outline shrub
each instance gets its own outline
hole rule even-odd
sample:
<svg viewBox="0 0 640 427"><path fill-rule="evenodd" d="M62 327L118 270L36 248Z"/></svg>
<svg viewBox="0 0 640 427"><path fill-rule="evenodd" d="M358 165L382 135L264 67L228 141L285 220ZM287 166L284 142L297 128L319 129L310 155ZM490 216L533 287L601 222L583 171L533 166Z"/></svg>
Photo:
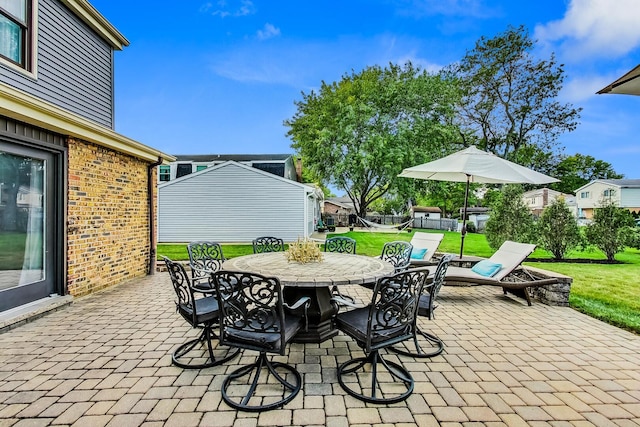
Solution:
<svg viewBox="0 0 640 427"><path fill-rule="evenodd" d="M582 238L577 222L568 207L563 198L558 198L551 203L543 212L537 224L538 240L538 245L544 249L552 253L556 260L564 259L565 255L571 250L577 247L581 244Z"/></svg>
<svg viewBox="0 0 640 427"><path fill-rule="evenodd" d="M589 243L594 245L603 252L609 261L614 261L616 253L623 251L626 246L632 243L633 236L632 232L632 228L635 224L632 214L628 210L617 207L612 201L605 201L600 207L595 209L592 223L588 225L585 231L586 237Z"/></svg>
<svg viewBox="0 0 640 427"><path fill-rule="evenodd" d="M473 233L477 232L475 223L471 222L468 222L466 225L466 231L470 233Z"/></svg>
<svg viewBox="0 0 640 427"><path fill-rule="evenodd" d="M520 185L509 184L504 186L501 193L492 204L490 216L486 224L485 232L489 245L494 249L498 249L506 240L510 240L520 242L530 242L533 240L534 226L532 215L522 199L523 190Z"/></svg>

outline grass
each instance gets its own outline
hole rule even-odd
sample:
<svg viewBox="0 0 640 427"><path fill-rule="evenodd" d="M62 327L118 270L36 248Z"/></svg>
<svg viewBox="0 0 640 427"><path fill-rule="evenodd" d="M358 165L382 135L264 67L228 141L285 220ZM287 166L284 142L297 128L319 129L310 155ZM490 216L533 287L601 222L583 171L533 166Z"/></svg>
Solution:
<svg viewBox="0 0 640 427"><path fill-rule="evenodd" d="M23 267L26 238L26 233L22 232L0 232L0 270L19 270Z"/></svg>
<svg viewBox="0 0 640 427"><path fill-rule="evenodd" d="M615 256L620 264L582 264L562 262L528 262L524 264L570 276L573 280L569 302L571 307L590 316L630 331L640 334L640 250L628 248ZM354 231L341 235L353 238L357 241L357 254L373 256L379 255L384 242L396 240L410 240L414 232L386 233L374 233ZM484 257L489 257L494 252L489 246L483 234L470 233L465 236L464 254ZM165 255L174 260L187 260L186 244L158 244L158 254ZM443 231L444 237L438 251L458 254L460 247L460 233ZM252 253L252 245L223 245L224 253L227 258L231 258ZM568 258L581 258L597 260L607 259L601 252L593 250L581 252L576 251L570 254ZM541 249L536 249L530 257L538 259L552 258L549 253ZM441 232L432 230L419 230L425 232Z"/></svg>

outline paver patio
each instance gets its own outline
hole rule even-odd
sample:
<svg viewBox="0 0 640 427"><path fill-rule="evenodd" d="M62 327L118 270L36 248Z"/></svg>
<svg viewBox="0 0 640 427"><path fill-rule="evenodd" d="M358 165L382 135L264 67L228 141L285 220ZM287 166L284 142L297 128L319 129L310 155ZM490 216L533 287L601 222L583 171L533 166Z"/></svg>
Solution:
<svg viewBox="0 0 640 427"><path fill-rule="evenodd" d="M71 306L0 334L0 426L34 426L57 425L86 426L287 426L300 425L355 426L361 425L426 426L640 426L640 337L566 308L548 306L538 303L529 308L524 301L503 296L497 287L444 287L435 320L420 319L423 328L445 340L445 353L426 361L398 357L416 379L415 391L407 401L392 405L369 405L347 396L336 380L336 366L348 358L350 351L362 354L349 338L342 335L320 344L291 344L287 358L304 376L303 391L283 409L261 413L236 412L222 402L219 387L227 371L237 368L243 358L237 358L228 364L195 372L172 367L170 354L176 346L197 335L175 311L172 287L167 272L134 280L98 294L76 300ZM366 300L371 291L354 285L345 291Z"/></svg>

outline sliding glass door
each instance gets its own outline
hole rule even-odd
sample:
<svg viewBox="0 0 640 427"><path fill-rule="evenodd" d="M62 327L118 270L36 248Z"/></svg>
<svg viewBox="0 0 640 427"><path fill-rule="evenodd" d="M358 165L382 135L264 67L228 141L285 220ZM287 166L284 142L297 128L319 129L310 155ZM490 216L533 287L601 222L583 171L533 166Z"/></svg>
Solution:
<svg viewBox="0 0 640 427"><path fill-rule="evenodd" d="M53 195L54 160L52 153L0 142L0 312L45 297L55 292L55 282L53 250L55 215Z"/></svg>

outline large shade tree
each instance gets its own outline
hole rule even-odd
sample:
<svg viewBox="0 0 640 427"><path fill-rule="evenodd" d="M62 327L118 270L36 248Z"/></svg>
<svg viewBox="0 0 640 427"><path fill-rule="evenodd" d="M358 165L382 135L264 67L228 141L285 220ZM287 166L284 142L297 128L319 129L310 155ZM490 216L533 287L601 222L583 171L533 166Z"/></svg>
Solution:
<svg viewBox="0 0 640 427"><path fill-rule="evenodd" d="M558 159L558 135L576 129L580 109L573 108L571 104L563 104L556 99L563 85L564 77L563 65L557 63L553 54L547 59L537 59L532 54L535 44L524 27L508 27L506 31L491 38L481 37L472 50L468 51L461 61L449 67L449 71L460 79L463 96L458 118L462 129L460 136L465 146L475 144L480 148L520 164L549 173Z"/></svg>
<svg viewBox="0 0 640 427"><path fill-rule="evenodd" d="M577 154L565 157L557 164L554 176L561 181L550 185L552 189L565 193L572 194L579 188L592 181L598 179L622 179L623 175L616 173L611 164L602 160L598 160L589 155Z"/></svg>
<svg viewBox="0 0 640 427"><path fill-rule="evenodd" d="M403 66L390 64L386 67L370 66L357 73L345 74L339 82L330 83L322 82L318 90L302 94L302 99L296 102L297 111L293 117L285 121L293 146L305 159L305 167L312 169L313 174L331 186L344 190L353 202L359 216L363 217L371 203L388 193L410 194L419 183L396 177L403 169L444 155L449 148L447 144L457 134L451 123L459 93L455 80L428 73L408 63Z"/></svg>

